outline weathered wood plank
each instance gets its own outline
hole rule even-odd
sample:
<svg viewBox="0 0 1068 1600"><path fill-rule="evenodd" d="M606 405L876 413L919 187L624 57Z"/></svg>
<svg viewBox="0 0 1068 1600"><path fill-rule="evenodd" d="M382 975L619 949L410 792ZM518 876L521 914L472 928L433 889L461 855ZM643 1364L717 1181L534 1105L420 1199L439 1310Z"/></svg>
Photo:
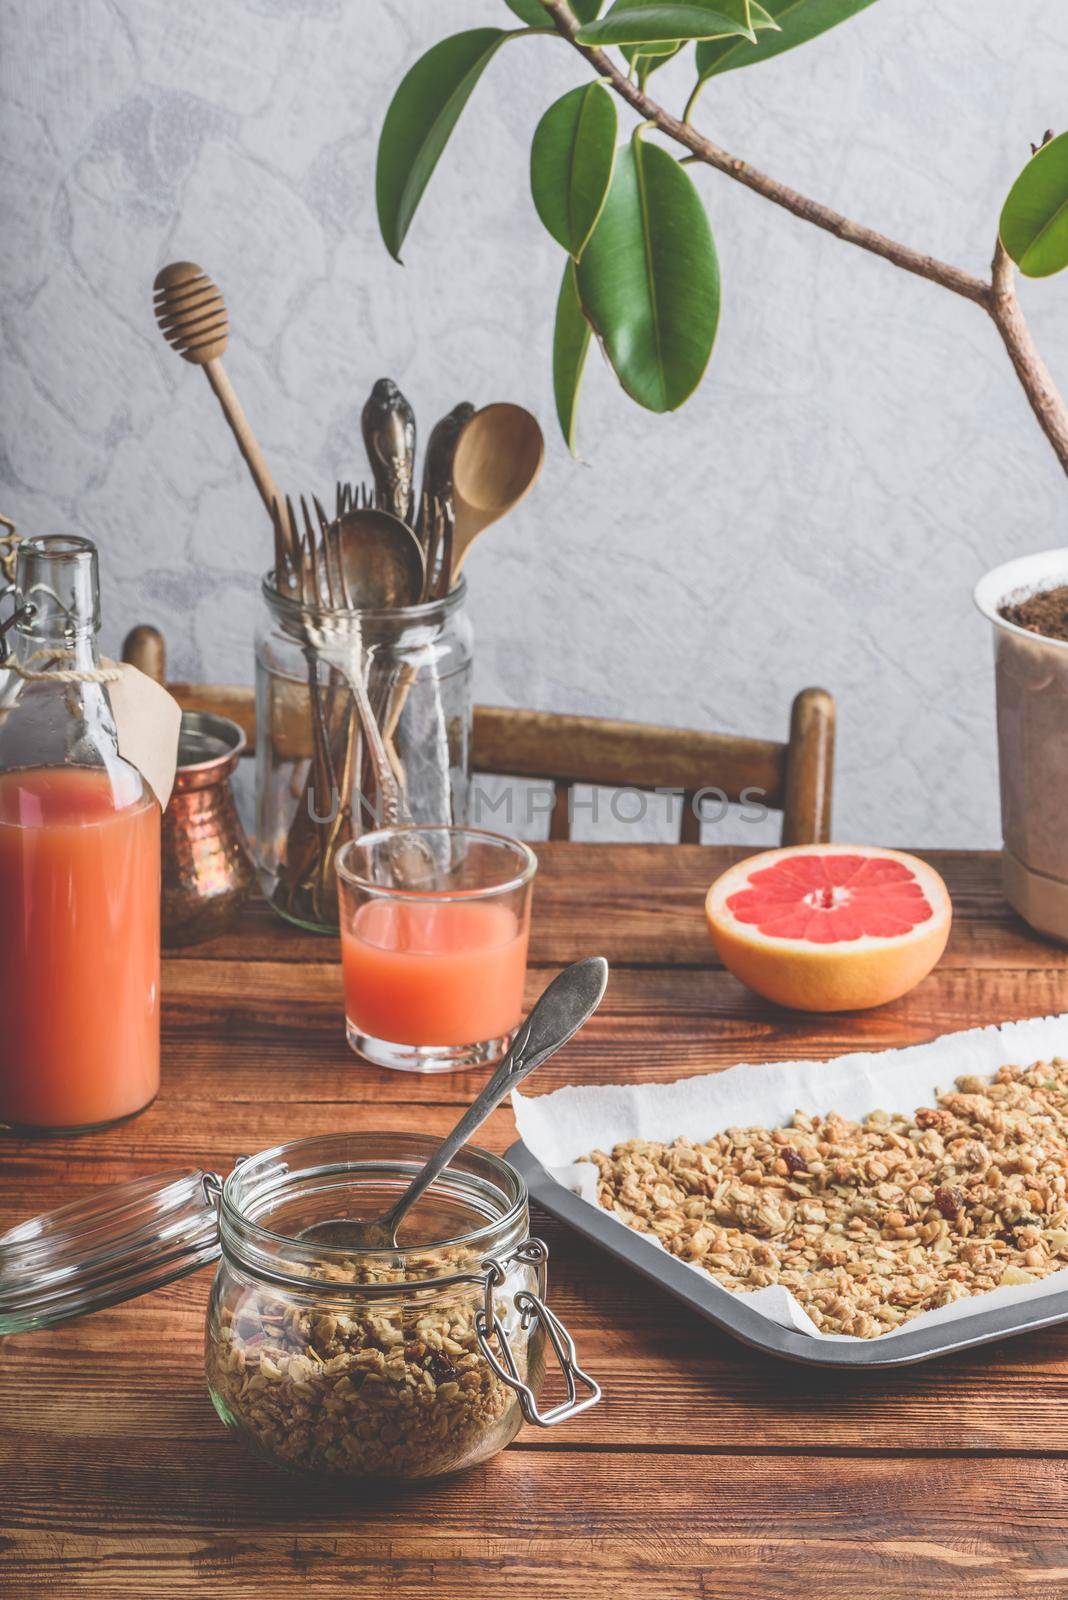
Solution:
<svg viewBox="0 0 1068 1600"><path fill-rule="evenodd" d="M797 1600L797 1596L858 1600L975 1596L979 1600L1052 1600L1065 1594L1068 1466L1063 1460L796 1460L746 1456L511 1450L481 1468L428 1488L350 1490L298 1482L250 1465L220 1432L209 1442L161 1451L153 1439L133 1434L104 1453L90 1440L61 1449L48 1439L28 1439L6 1465L6 1556L27 1598L45 1591L257 1600L295 1588L309 1598L366 1592L399 1600L424 1600L428 1594L498 1600L521 1592L552 1600L625 1594L641 1600Z"/></svg>
<svg viewBox="0 0 1068 1600"><path fill-rule="evenodd" d="M10 1212L4 1202L9 1185L39 1173L41 1190L22 1195L21 1215L70 1170L119 1178L132 1159L227 1166L232 1158L288 1138L348 1126L445 1131L458 1106L470 1099L477 1076L392 1074L363 1063L347 1048L342 1032L338 969L275 963L168 962L164 1067L160 1098L142 1117L99 1135L43 1141L6 1138L0 1182L0 1212ZM714 1071L744 1060L821 1058L850 1050L887 1048L931 1039L942 1032L1021 1015L1068 1010L1068 971L937 971L905 999L872 1012L834 1017L798 1017L753 999L730 975L712 969L623 969L615 970L604 1005L580 1036L541 1069L531 1088L543 1093L568 1082L668 1081L697 1071ZM500 1149L513 1137L510 1114L502 1110L489 1126ZM548 973L530 975L528 999L541 988Z"/></svg>
<svg viewBox="0 0 1068 1600"><path fill-rule="evenodd" d="M0 1595L37 1600L41 1593L256 1598L297 1588L312 1597L364 1591L401 1600L431 1592L499 1600L523 1587L543 1600L627 1595L639 1600L797 1600L914 1600L915 1595L1045 1600L1068 1593L1063 1413L1068 1391L1068 1343L1056 1330L889 1375L821 1375L756 1356L541 1215L533 1226L551 1242L550 1296L606 1390L606 1403L558 1432L528 1430L500 1459L453 1482L415 1490L308 1485L254 1465L220 1427L203 1391L201 1340L209 1273L63 1329L6 1340L0 1365ZM715 965L701 907L706 884L738 849L560 845L542 846L528 1000L563 962L600 948L616 966L604 1006L581 1036L537 1075L539 1093L569 1081L654 1081L749 1060L804 1058L917 1042L957 1028L1068 1008L1068 952L1034 938L1004 907L994 856L936 853L956 904L956 926L944 964L909 997L873 1013L801 1018L761 1002ZM262 907L251 907L234 936L168 957L164 972L165 1047L162 1095L144 1117L97 1136L0 1144L0 1227L99 1185L178 1164L228 1170L234 1155L293 1137L350 1127L444 1133L475 1088L475 1075L427 1078L381 1072L358 1061L345 1046L335 942L290 930ZM481 1141L501 1151L514 1137L511 1114L496 1113Z"/></svg>
<svg viewBox="0 0 1068 1600"><path fill-rule="evenodd" d="M290 1104L263 1101L237 1101L223 1107L216 1101L185 1101L178 1117L175 1106L160 1099L137 1120L101 1134L70 1139L10 1140L5 1144L0 1193L0 1225L6 1226L45 1204L54 1206L74 1197L75 1183L85 1193L92 1184L117 1182L174 1167L229 1172L236 1155L251 1154L291 1138L352 1129L361 1131L412 1130L442 1138L458 1119L455 1105L425 1105L408 1115L390 1103L367 1103L356 1115L346 1114L346 1106L323 1101L303 1106L298 1121ZM502 1152L515 1136L511 1111L501 1108L480 1130L479 1143Z"/></svg>
<svg viewBox="0 0 1068 1600"><path fill-rule="evenodd" d="M836 1452L881 1453L1061 1454L1065 1449L1063 1420L1068 1394L1068 1344L1055 1329L929 1364L882 1374L823 1373L771 1360L745 1348L539 1214L534 1227L550 1246L550 1301L575 1337L583 1361L605 1388L605 1402L568 1425L567 1434L525 1430L524 1446L558 1451L577 1447L791 1453L806 1457ZM23 1439L44 1435L96 1440L104 1452L132 1433L142 1433L169 1450L195 1439L209 1444L220 1424L205 1396L202 1368L203 1321L212 1274L207 1270L141 1300L57 1329L8 1338L0 1371L0 1409L6 1434Z"/></svg>
<svg viewBox="0 0 1068 1600"><path fill-rule="evenodd" d="M541 1070L532 1088L541 1093L570 1081L665 1081L746 1061L829 1057L855 1050L893 1048L926 1041L945 1033L1026 1016L1068 1011L1068 966L1020 970L939 968L901 1000L867 1012L827 1015L792 1013L758 998L728 973L712 968L613 968L604 1004L579 1037ZM166 1045L163 1096L213 1095L223 1101L253 1095L296 1100L319 1099L459 1102L470 1096L473 1077L463 1074L427 1077L381 1071L361 1062L344 1043L341 974L335 965L189 960L165 963L163 983ZM529 972L525 997L530 1004L552 975L552 968Z"/></svg>
<svg viewBox="0 0 1068 1600"><path fill-rule="evenodd" d="M867 1011L832 1014L791 1012L755 995L731 975L717 968L613 968L604 1002L588 1028L603 1034L641 1027L660 1036L665 1027L696 1025L709 1033L732 1024L789 1040L854 1041L855 1047L912 1042L925 1029L945 1031L1063 1007L1068 996L1068 963L1023 972L1017 968L938 968L902 999ZM163 964L164 1030L166 1038L219 1036L221 1032L274 1038L319 1031L343 1032L343 996L340 967L331 963L188 961ZM547 967L529 972L525 998L532 1003L556 970Z"/></svg>
<svg viewBox="0 0 1068 1600"><path fill-rule="evenodd" d="M728 864L751 852L741 847L641 845L579 845L557 842L537 845L540 867L535 892L531 958L537 964L558 965L589 953L591 936L609 960L644 965L718 965L706 932L702 901L710 883ZM955 923L943 966L1014 966L1026 969L1062 965L1066 953L1059 947L1036 936L1010 911L1001 894L998 855L993 852L919 851L945 876L954 903ZM228 936L174 955L179 959L322 961L335 959L332 937L303 933L283 923L262 901L249 906L239 929Z"/></svg>

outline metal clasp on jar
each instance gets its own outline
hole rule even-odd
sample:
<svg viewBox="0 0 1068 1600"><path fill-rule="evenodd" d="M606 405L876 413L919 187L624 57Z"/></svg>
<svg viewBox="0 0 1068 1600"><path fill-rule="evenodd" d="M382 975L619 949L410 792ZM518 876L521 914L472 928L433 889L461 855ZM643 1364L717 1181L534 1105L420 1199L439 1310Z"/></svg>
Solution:
<svg viewBox="0 0 1068 1600"><path fill-rule="evenodd" d="M574 1342L562 1323L545 1303L548 1251L543 1241L530 1237L502 1262L491 1258L482 1264L485 1274L485 1305L476 1313L475 1328L480 1350L498 1378L516 1392L526 1422L548 1428L596 1405L603 1395L599 1385L579 1366ZM545 1413L539 1411L534 1393L522 1379L504 1327L494 1308L494 1291L504 1287L507 1267L517 1262L537 1268L538 1293L520 1289L513 1298L525 1332L540 1320L558 1361L566 1386L566 1398ZM588 1392L579 1399L579 1386Z"/></svg>
<svg viewBox="0 0 1068 1600"><path fill-rule="evenodd" d="M23 622L32 620L37 608L30 602L16 606L10 614L0 622L0 667L6 662L10 654L10 647L7 635L14 628ZM0 588L0 601L10 598L16 594L14 582Z"/></svg>

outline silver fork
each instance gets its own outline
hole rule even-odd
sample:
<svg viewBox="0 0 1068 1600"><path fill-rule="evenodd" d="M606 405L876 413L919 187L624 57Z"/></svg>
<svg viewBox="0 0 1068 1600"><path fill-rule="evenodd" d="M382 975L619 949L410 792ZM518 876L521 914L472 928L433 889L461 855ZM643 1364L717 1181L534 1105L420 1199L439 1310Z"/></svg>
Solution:
<svg viewBox="0 0 1068 1600"><path fill-rule="evenodd" d="M351 597L335 538L336 522L331 525L319 501L313 498L320 529L315 530L304 496L300 497L304 524L301 546L303 554L302 627L307 639L321 659L341 672L353 696L374 769L384 824L392 826L404 820L400 793L367 691L361 629L357 615L352 610ZM328 609L321 608L324 582Z"/></svg>
<svg viewBox="0 0 1068 1600"><path fill-rule="evenodd" d="M365 483L353 484L346 482L337 481L335 487L335 518L339 518L350 511L365 509L375 509L378 503L375 491Z"/></svg>
<svg viewBox="0 0 1068 1600"><path fill-rule="evenodd" d="M411 825L412 819L401 779L391 756L392 738L387 739L370 703L365 672L360 626L340 549L339 521L330 522L318 498L312 497L319 523L325 573L331 594L342 598L348 614L329 615L318 622L322 642L317 647L323 656L343 673L357 702L358 713L366 737L380 797L383 823L388 826ZM410 888L436 886L440 866L428 840L416 832L398 835L391 843L388 854L399 881ZM370 508L375 502L364 486L362 496L364 508ZM313 538L302 498L309 539ZM353 496L353 507L358 509L358 500Z"/></svg>
<svg viewBox="0 0 1068 1600"><path fill-rule="evenodd" d="M312 758L311 778L316 802L314 810L310 809L318 842L318 867L312 893L316 907L327 882L332 824L319 819L324 799L331 808L335 796L340 797L340 786L335 765L331 738L323 708L317 655L311 641L304 637L302 641L307 668L308 689L311 712ZM271 513L275 529L276 549L281 553L282 565L276 565L275 584L277 592L291 599L295 597L302 606L315 603L310 592L312 582L291 499L287 497L284 510L278 502L272 502Z"/></svg>

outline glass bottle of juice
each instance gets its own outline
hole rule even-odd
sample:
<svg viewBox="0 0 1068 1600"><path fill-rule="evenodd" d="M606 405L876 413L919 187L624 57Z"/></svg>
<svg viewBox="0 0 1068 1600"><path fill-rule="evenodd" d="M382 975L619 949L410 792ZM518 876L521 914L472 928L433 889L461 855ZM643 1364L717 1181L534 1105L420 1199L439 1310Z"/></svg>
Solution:
<svg viewBox="0 0 1068 1600"><path fill-rule="evenodd" d="M119 755L105 672L97 655L99 600L96 547L74 535L25 539L17 547L13 624L4 630L10 654L0 668L0 1124L19 1130L69 1131L100 1127L136 1113L152 1102L159 1085L160 809L151 788L136 769Z"/></svg>

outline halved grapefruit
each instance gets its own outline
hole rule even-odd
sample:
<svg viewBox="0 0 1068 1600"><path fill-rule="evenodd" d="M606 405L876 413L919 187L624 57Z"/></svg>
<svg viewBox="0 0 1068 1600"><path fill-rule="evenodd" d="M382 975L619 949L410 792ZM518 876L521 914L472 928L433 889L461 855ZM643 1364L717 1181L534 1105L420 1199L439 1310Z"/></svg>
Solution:
<svg viewBox="0 0 1068 1600"><path fill-rule="evenodd" d="M902 996L928 974L943 953L951 924L952 906L944 882L935 870L914 856L888 849L834 845L813 845L767 851L736 864L713 883L706 898L706 914L713 943L725 966L756 992L784 1006L809 1011L840 1011L874 1007Z"/></svg>

